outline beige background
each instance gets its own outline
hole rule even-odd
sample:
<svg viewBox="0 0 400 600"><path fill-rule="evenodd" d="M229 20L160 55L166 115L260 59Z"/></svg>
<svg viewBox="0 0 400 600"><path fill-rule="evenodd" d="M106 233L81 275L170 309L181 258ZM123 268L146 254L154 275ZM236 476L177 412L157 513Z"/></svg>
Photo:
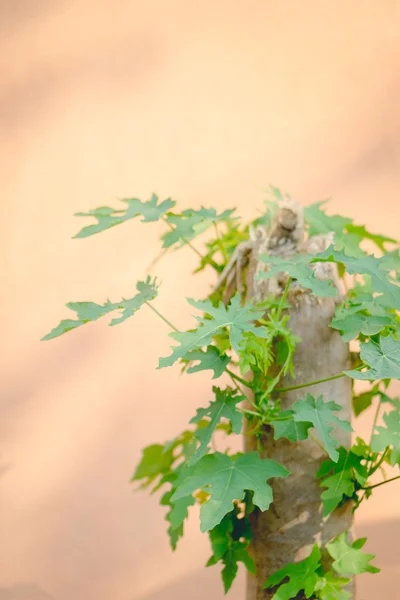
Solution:
<svg viewBox="0 0 400 600"><path fill-rule="evenodd" d="M169 550L162 510L154 497L134 493L128 482L143 445L171 437L185 426L196 406L209 400L209 376L179 377L179 369L155 370L158 357L168 349L167 329L148 309L116 329L102 321L45 344L38 339L66 315L65 301L127 297L157 251L160 227L135 222L87 240L70 240L82 224L72 213L117 201L122 196L172 195L183 207L216 204L220 209L237 205L242 216L254 215L262 206L264 187L273 182L307 203L333 195L331 210L347 213L376 231L399 237L400 95L400 1L335 1L206 0L200 1L0 0L1 67L1 309L3 349L1 362L0 479L0 600L155 600L223 598L218 569L202 569L209 553L207 538L200 536L195 515L189 522L186 538L174 555ZM398 597L400 515L398 483L379 488L358 516L358 533L371 536L368 548L375 552L383 574L359 579L360 600ZM209 273L189 279L197 258L188 249L164 259L157 271L164 284L157 305L180 328L191 322L184 296L201 296L211 280ZM231 600L243 599L242 577L232 590ZM357 431L367 435L368 418L357 423Z"/></svg>

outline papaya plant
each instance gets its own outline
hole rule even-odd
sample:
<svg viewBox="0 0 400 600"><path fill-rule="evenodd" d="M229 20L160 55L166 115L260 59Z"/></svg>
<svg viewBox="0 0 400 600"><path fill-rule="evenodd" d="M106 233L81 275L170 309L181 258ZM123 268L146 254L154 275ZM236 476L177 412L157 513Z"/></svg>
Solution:
<svg viewBox="0 0 400 600"><path fill-rule="evenodd" d="M49 340L109 314L111 327L121 323L146 305L171 329L172 353L159 359L158 369L179 365L185 376L207 370L212 381L210 396L192 417L187 429L171 440L152 443L144 449L131 481L152 492L160 492L160 502L167 510L168 533L173 551L183 535L185 522L194 504L200 506L200 531L209 535L211 554L206 566L220 565L224 590L228 593L241 562L248 573L247 600L282 600L297 599L344 600L356 597L354 576L380 570L370 562L375 557L362 551L366 539L354 539L352 514L371 496L375 487L400 479L400 473L388 476L387 471L400 466L400 400L390 396L390 381L400 379L400 323L399 246L394 239L372 233L349 218L325 213L324 201L304 207L272 186L262 215L247 224L237 217L234 209L219 213L213 207L175 212L175 202L168 198L162 201L154 194L148 202L126 198L120 208L102 207L76 215L90 220L75 237L89 237L140 216L144 224L162 220L167 227L162 239L163 252L188 245L200 257L197 272L207 269L215 271L215 285L203 298L187 300L196 317L189 331L180 331L156 307L158 284L154 277L138 282L133 297L99 304L85 301L66 304L76 316L62 320L43 340ZM375 412L370 439L352 438L351 413L356 417L369 408ZM243 436L244 452L231 452L226 445L231 436ZM196 239L202 240L203 248L199 250Z"/></svg>

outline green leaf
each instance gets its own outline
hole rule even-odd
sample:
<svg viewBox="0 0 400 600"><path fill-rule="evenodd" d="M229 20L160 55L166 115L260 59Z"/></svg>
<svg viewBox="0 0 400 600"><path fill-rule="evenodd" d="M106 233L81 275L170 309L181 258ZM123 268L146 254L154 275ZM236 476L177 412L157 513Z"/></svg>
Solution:
<svg viewBox="0 0 400 600"><path fill-rule="evenodd" d="M200 350L195 350L187 353L183 358L183 362L187 362L198 361L198 363L189 367L186 372L189 374L206 370L213 370L213 375L212 380L221 377L230 361L230 358L224 353L221 354L215 346L208 345L206 351Z"/></svg>
<svg viewBox="0 0 400 600"><path fill-rule="evenodd" d="M229 387L223 390L217 387L212 388L216 396L215 400L210 402L208 408L201 408L197 410L196 416L191 419L190 423L198 423L205 419L209 420L207 426L199 429L194 433L195 438L200 442L200 446L192 458L192 464L198 460L208 452L208 448L213 434L215 433L217 426L221 421L221 419L226 419L231 423L233 433L240 434L243 422L243 414L237 410L237 404L245 400L245 396L238 394L237 390L233 390Z"/></svg>
<svg viewBox="0 0 400 600"><path fill-rule="evenodd" d="M189 467L185 477L178 487L172 499L174 501L206 486L210 497L201 507L200 511L201 525L201 531L204 532L215 527L232 508L233 501L242 499L246 490L254 491L253 503L263 511L267 510L272 500L272 489L265 481L272 477L284 477L288 475L288 471L274 461L261 459L256 452L241 455L236 459L217 452L205 456L191 467Z"/></svg>
<svg viewBox="0 0 400 600"><path fill-rule="evenodd" d="M92 302L71 302L66 305L69 309L76 312L77 320L72 319L62 320L59 325L42 338L42 341L49 340L59 336L86 323L95 321L110 312L122 310L122 315L111 320L110 325L112 326L121 323L134 314L140 309L143 304L152 300L157 296L158 288L155 278L152 282L149 276L145 282L137 282L136 287L139 293L132 298L127 300L123 298L120 302L112 303L108 300L103 306Z"/></svg>
<svg viewBox="0 0 400 600"><path fill-rule="evenodd" d="M274 420L270 423L274 428L274 440L284 437L294 442L304 440L308 438L308 430L314 425L309 422L299 422L295 421L294 416L295 412L291 410L283 411L277 416L282 420Z"/></svg>
<svg viewBox="0 0 400 600"><path fill-rule="evenodd" d="M327 215L321 207L325 205L328 200L324 200L305 207L304 212L305 219L308 224L308 233L310 237L315 235L326 234L332 232L336 234L342 234L344 227L352 224L352 219L344 217L340 215L333 215L331 216Z"/></svg>
<svg viewBox="0 0 400 600"><path fill-rule="evenodd" d="M372 340L366 343L360 344L360 357L369 368L368 370L363 372L356 370L344 371L346 374L354 379L361 380L396 379L400 379L400 340L397 340L392 336L383 337L381 336L378 343Z"/></svg>
<svg viewBox="0 0 400 600"><path fill-rule="evenodd" d="M354 495L356 491L360 486L356 484L364 485L368 476L368 470L362 463L363 457L356 454L340 446L339 451L339 458L337 462L329 460L323 462L319 470L316 475L317 478L324 477L319 486L328 488L322 492L321 497L323 505L323 516L325 517L334 511L339 504L348 499L355 499Z"/></svg>
<svg viewBox="0 0 400 600"><path fill-rule="evenodd" d="M179 539L183 536L184 522L188 516L188 508L195 504L195 498L191 495L181 498L175 502L170 501L175 489L173 486L172 489L165 493L162 498L160 503L170 507L170 509L167 513L165 518L169 523L168 534L170 538L170 543L173 550L175 550Z"/></svg>
<svg viewBox="0 0 400 600"><path fill-rule="evenodd" d="M214 207L207 209L203 207L199 210L188 209L179 214L173 214L171 213L167 215L167 221L173 230L168 232L162 236L163 244L163 248L168 248L175 244L182 245L191 241L198 235L208 229L214 223L223 221L232 220L231 216L235 209L229 209L224 211L219 215Z"/></svg>
<svg viewBox="0 0 400 600"><path fill-rule="evenodd" d="M157 477L169 473L175 460L172 448L166 450L163 444L153 444L143 449L142 454L142 458L137 467L132 477L131 481L145 480L141 487L146 487L152 483Z"/></svg>
<svg viewBox="0 0 400 600"><path fill-rule="evenodd" d="M279 570L269 577L266 582L264 588L272 588L278 585L280 586L272 598L272 600L290 600L296 597L303 590L306 598L310 598L314 591L319 579L318 570L320 566L321 554L317 544L315 544L309 556L305 559L296 563L288 564L283 568ZM280 584L285 578L290 578L287 583Z"/></svg>
<svg viewBox="0 0 400 600"><path fill-rule="evenodd" d="M209 531L209 535L213 553L212 557L208 561L207 566L215 565L220 560L224 565L221 575L223 580L225 593L227 593L231 586L238 570L238 562L242 562L251 573L255 574L255 565L253 560L248 553L247 548L252 536L249 520L245 517L239 519L237 516L240 509L236 508L226 515L219 524Z"/></svg>
<svg viewBox="0 0 400 600"><path fill-rule="evenodd" d="M348 314L341 318L334 318L330 324L331 327L340 331L344 342L348 342L356 338L361 333L368 337L379 333L392 323L391 318L384 316L366 315L360 312L355 312L357 313Z"/></svg>
<svg viewBox="0 0 400 600"><path fill-rule="evenodd" d="M143 216L142 222L150 222L159 220L163 215L173 207L176 203L169 198L158 204L158 198L154 193L149 201L143 202L136 198L122 199L122 202L128 205L126 209L116 209L109 207L101 207L91 210L87 213L81 212L75 214L75 216L84 217L93 217L97 222L93 224L86 226L73 237L78 238L84 238L111 228L138 216Z"/></svg>
<svg viewBox="0 0 400 600"><path fill-rule="evenodd" d="M366 239L371 241L383 252L385 252L385 244L388 243L394 244L399 242L391 238L382 235L369 233L364 226L359 226L352 224L347 224L345 228L348 233L357 235L362 239Z"/></svg>
<svg viewBox="0 0 400 600"><path fill-rule="evenodd" d="M400 464L400 414L396 409L390 412L383 415L383 420L386 427L378 426L375 427L376 432L372 438L371 447L374 452L380 452L386 449L386 447L391 447L392 450L391 455L391 465Z"/></svg>
<svg viewBox="0 0 400 600"><path fill-rule="evenodd" d="M197 317L200 326L196 329L184 332L173 332L168 335L181 345L172 347L173 353L169 356L164 358L160 358L158 368L161 368L173 365L176 361L186 356L188 352L206 346L210 344L214 335L228 326L231 345L238 353L240 343L243 337L246 332L253 332L260 337L264 337L267 335L264 331L264 327L256 327L253 322L255 318L254 310L251 305L241 306L240 296L237 293L232 299L227 308L221 301L218 307L214 307L210 301L196 301L189 299L188 301L192 306L209 314L211 318L209 319Z"/></svg>
<svg viewBox="0 0 400 600"><path fill-rule="evenodd" d="M318 600L347 600L351 597L351 593L343 589L352 579L336 576L333 571L328 571L318 582L315 588Z"/></svg>
<svg viewBox="0 0 400 600"><path fill-rule="evenodd" d="M358 416L364 411L371 406L373 400L376 396L380 394L379 389L379 383L374 385L371 389L356 396L353 396L352 400L353 408L355 416Z"/></svg>
<svg viewBox="0 0 400 600"><path fill-rule="evenodd" d="M326 450L331 459L336 462L340 456L336 450L337 442L330 434L334 427L330 425L330 422L348 431L353 431L348 421L339 420L333 413L341 410L341 406L332 401L328 402L323 401L322 395L316 399L308 393L306 399L295 402L292 407L294 411L294 419L296 422L311 423L315 427Z"/></svg>
<svg viewBox="0 0 400 600"><path fill-rule="evenodd" d="M299 254L286 259L276 256L261 255L257 258L262 262L268 264L268 271L262 271L255 277L258 279L268 279L282 272L286 272L293 280L297 280L303 287L311 290L315 295L323 297L335 297L337 294L337 289L332 286L331 280L321 280L316 278L313 270L310 265L314 258L314 255L303 255Z"/></svg>
<svg viewBox="0 0 400 600"><path fill-rule="evenodd" d="M360 274L370 276L374 291L383 295L392 308L398 309L400 302L400 286L393 283L388 279L389 272L386 268L384 258L382 257L378 258L372 255L368 255L361 257L352 257L348 256L342 252L334 250L332 245L327 250L320 254L316 255L311 262L335 262L343 264L349 274Z"/></svg>
<svg viewBox="0 0 400 600"><path fill-rule="evenodd" d="M340 574L349 575L358 575L367 572L376 573L381 570L370 564L370 561L376 556L364 553L361 549L365 543L366 539L362 538L356 540L353 544L349 544L346 537L346 533L342 533L332 542L327 544L327 549L330 555L334 560L332 566L334 570Z"/></svg>

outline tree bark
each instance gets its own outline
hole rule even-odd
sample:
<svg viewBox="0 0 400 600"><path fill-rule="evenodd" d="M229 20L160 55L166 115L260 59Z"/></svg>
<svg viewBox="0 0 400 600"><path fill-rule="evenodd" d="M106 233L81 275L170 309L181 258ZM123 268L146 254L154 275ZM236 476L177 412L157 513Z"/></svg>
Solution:
<svg viewBox="0 0 400 600"><path fill-rule="evenodd" d="M291 473L286 479L272 480L274 501L269 510L263 513L257 509L251 516L253 540L250 550L256 565L256 577L248 573L247 600L267 600L273 597L273 592L264 589L264 584L270 575L287 564L307 557L315 541L323 544L344 531L352 528L352 505L348 503L335 511L326 519L322 518L321 490L314 476L326 455L313 439L293 443L286 439L274 440L271 427L266 426L262 436L262 455L283 464ZM283 379L280 387L286 387L332 376L350 367L349 348L342 340L339 333L328 326L335 312L335 301L331 298L316 298L307 291L294 290L288 294L288 300L291 305L289 327L302 341L297 345L294 357L295 380L288 376ZM322 394L325 401L332 400L343 407L339 418L351 420L351 381L347 376L302 389L292 390L280 395L281 410L288 410L295 401L305 397L307 391L316 397ZM341 445L348 447L351 443L351 433L339 430L333 432ZM245 436L245 451L256 450L256 440L250 436ZM300 595L297 600L302 600L306 596Z"/></svg>

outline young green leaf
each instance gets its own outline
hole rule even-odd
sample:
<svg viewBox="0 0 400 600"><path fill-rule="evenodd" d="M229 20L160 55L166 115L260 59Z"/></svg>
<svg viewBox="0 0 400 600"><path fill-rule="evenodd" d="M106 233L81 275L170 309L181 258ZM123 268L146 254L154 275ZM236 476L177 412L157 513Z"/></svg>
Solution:
<svg viewBox="0 0 400 600"><path fill-rule="evenodd" d="M280 586L272 598L272 600L290 600L296 597L303 590L306 598L310 598L313 593L320 578L318 571L320 567L321 554L317 544L315 544L309 556L305 559L296 563L287 564L284 568L280 569L269 577L266 582L264 588L272 588L278 585ZM288 582L282 584L280 583L288 577Z"/></svg>
<svg viewBox="0 0 400 600"><path fill-rule="evenodd" d="M333 571L329 571L320 578L315 587L316 597L320 600L350 600L351 594L343 588L349 583L350 583L351 579L337 576Z"/></svg>
<svg viewBox="0 0 400 600"><path fill-rule="evenodd" d="M116 209L109 207L101 207L91 210L87 213L81 212L75 214L75 216L84 217L93 217L97 223L86 226L79 231L74 237L77 238L84 238L111 228L117 225L139 216L143 216L142 222L150 222L159 220L165 213L175 206L175 202L168 198L158 204L158 198L154 193L149 201L143 202L136 198L122 199L122 202L128 205L126 209Z"/></svg>
<svg viewBox="0 0 400 600"><path fill-rule="evenodd" d="M110 325L112 326L121 323L134 314L146 303L154 299L157 295L158 291L158 287L155 278L152 282L149 276L144 283L141 281L137 282L136 287L139 293L130 299L123 299L116 303L112 303L108 300L103 306L92 302L71 302L65 305L76 313L77 319L72 319L62 320L59 325L42 338L43 341L52 339L87 323L95 321L107 314L114 311L122 311L122 315L111 320Z"/></svg>
<svg viewBox="0 0 400 600"><path fill-rule="evenodd" d="M394 244L398 243L397 240L379 234L375 234L371 233L366 230L365 226L359 226L352 224L348 224L344 227L349 234L353 234L357 236L362 240L364 239L372 241L382 252L385 252L385 244L389 243Z"/></svg>
<svg viewBox="0 0 400 600"><path fill-rule="evenodd" d="M337 462L330 460L324 461L316 475L317 478L324 477L319 486L328 488L322 492L321 497L323 505L323 516L325 517L335 510L337 506L347 499L357 499L354 492L367 482L368 470L362 463L363 457L354 453L340 446L339 451L339 458Z"/></svg>
<svg viewBox="0 0 400 600"><path fill-rule="evenodd" d="M333 413L341 410L341 406L332 401L326 402L323 401L322 395L316 399L308 393L306 399L297 401L293 404L292 408L294 412L294 419L296 422L311 423L315 427L326 450L331 459L336 462L339 457L338 451L336 450L337 442L330 434L334 427L329 424L331 423L348 431L352 431L349 421L340 420Z"/></svg>
<svg viewBox="0 0 400 600"><path fill-rule="evenodd" d="M201 507L200 511L201 525L201 531L204 532L215 527L232 508L233 501L242 499L246 490L254 491L253 503L263 511L267 510L272 500L272 489L265 481L272 477L285 477L289 474L286 469L274 461L261 459L257 452L248 453L235 458L217 452L205 456L192 466L188 468L186 475L178 487L172 499L174 501L206 486L210 497Z"/></svg>
<svg viewBox="0 0 400 600"><path fill-rule="evenodd" d="M391 448L391 465L400 464L400 413L396 410L392 410L392 411L383 415L383 420L386 427L378 426L375 429L377 433L374 433L371 443L371 447L374 452L380 452L386 449L387 446Z"/></svg>
<svg viewBox="0 0 400 600"><path fill-rule="evenodd" d="M360 344L360 357L369 368L368 370L363 372L356 370L345 371L346 374L354 379L365 380L392 379L400 379L400 340L397 340L392 336L383 337L381 336L378 343L372 340L366 343Z"/></svg>
<svg viewBox="0 0 400 600"><path fill-rule="evenodd" d="M245 400L245 396L238 394L237 390L233 390L229 387L224 390L214 386L212 389L216 397L215 401L211 401L208 407L198 409L196 415L191 419L190 423L198 423L206 418L208 421L208 425L195 431L194 436L200 443L200 445L190 462L194 463L207 453L210 441L221 419L227 419L231 424L233 433L240 434L243 422L243 414L237 410L237 404Z"/></svg>
<svg viewBox="0 0 400 600"><path fill-rule="evenodd" d="M325 205L329 200L324 200L305 207L304 211L304 215L306 222L308 225L308 233L310 237L315 235L326 234L332 232L338 235L342 233L346 225L350 225L352 223L352 219L344 217L340 215L327 215L321 207Z"/></svg>
<svg viewBox="0 0 400 600"><path fill-rule="evenodd" d="M180 346L173 346L171 356L160 358L158 368L161 368L173 365L176 361L186 356L188 352L206 346L210 344L214 335L228 326L231 345L238 353L240 343L243 337L246 332L253 332L260 337L264 337L267 335L264 331L264 327L256 327L253 322L255 318L255 313L252 305L241 306L240 295L236 294L226 308L222 302L215 308L210 301L196 301L189 299L188 301L192 306L209 314L211 319L196 317L200 324L199 328L184 332L173 332L169 334L175 341L179 342Z"/></svg>
<svg viewBox="0 0 400 600"><path fill-rule="evenodd" d="M162 236L163 244L163 248L168 248L175 244L182 245L192 240L198 235L208 229L214 223L223 221L232 220L231 216L235 209L229 209L224 211L219 215L214 207L209 209L202 207L198 210L188 209L179 214L173 214L171 213L167 215L167 221L173 230L168 232Z"/></svg>
<svg viewBox="0 0 400 600"><path fill-rule="evenodd" d="M165 475L170 472L172 466L175 460L173 450L173 448L165 449L164 445L158 444L152 444L142 450L142 456L141 460L137 466L131 480L132 482L142 480L144 481L141 486L143 488L148 487L157 477Z"/></svg>
<svg viewBox="0 0 400 600"><path fill-rule="evenodd" d="M317 279L313 270L310 265L314 257L313 255L303 255L299 254L292 257L285 259L278 256L274 256L262 255L257 258L268 265L268 271L262 271L255 277L258 279L268 279L282 272L287 272L292 279L298 281L303 287L311 290L315 295L323 297L335 297L337 294L337 289L332 286L331 280L325 280Z"/></svg>
<svg viewBox="0 0 400 600"><path fill-rule="evenodd" d="M360 538L350 545L347 539L346 533L342 533L333 541L327 544L327 549L330 555L334 560L332 567L337 573L345 575L358 575L367 572L376 573L381 570L369 563L376 556L364 553L361 549L366 542L366 538Z"/></svg>
<svg viewBox="0 0 400 600"><path fill-rule="evenodd" d="M187 362L198 361L198 363L187 368L186 372L189 374L206 370L213 370L213 375L212 380L221 377L230 361L230 358L224 353L220 353L216 346L209 345L205 351L201 350L194 350L188 353L183 357L182 361L186 363Z"/></svg>

